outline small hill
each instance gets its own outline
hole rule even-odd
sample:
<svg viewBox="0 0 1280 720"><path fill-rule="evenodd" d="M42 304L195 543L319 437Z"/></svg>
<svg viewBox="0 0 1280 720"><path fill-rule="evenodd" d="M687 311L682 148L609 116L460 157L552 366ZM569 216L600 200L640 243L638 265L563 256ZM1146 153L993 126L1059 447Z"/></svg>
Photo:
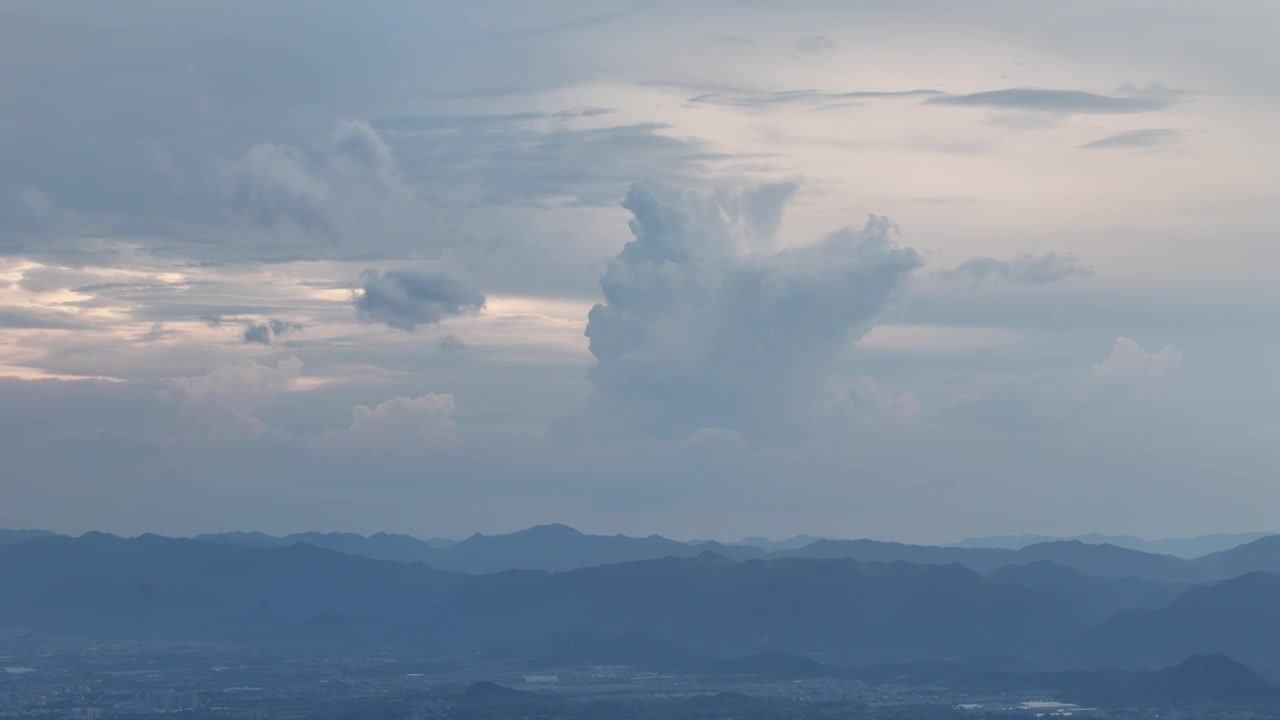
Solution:
<svg viewBox="0 0 1280 720"><path fill-rule="evenodd" d="M1203 703L1208 702L1233 706L1270 705L1280 701L1280 688L1270 685L1249 667L1221 653L1192 655L1178 664L1151 673L1119 691L1109 702L1132 705L1165 706L1188 703Z"/></svg>
<svg viewBox="0 0 1280 720"><path fill-rule="evenodd" d="M531 718L556 717L562 703L558 698L540 694L518 690L487 681L479 681L471 684L455 698L455 703L471 717L471 713L482 712L477 717Z"/></svg>

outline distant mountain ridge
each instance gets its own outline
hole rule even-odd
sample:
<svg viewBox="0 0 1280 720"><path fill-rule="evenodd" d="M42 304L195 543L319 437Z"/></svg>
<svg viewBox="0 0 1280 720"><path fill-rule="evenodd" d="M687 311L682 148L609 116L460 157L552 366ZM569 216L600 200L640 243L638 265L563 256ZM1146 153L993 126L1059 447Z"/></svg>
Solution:
<svg viewBox="0 0 1280 720"><path fill-rule="evenodd" d="M32 529L0 529L0 546L15 544L38 538L56 536L57 534L49 531Z"/></svg>
<svg viewBox="0 0 1280 720"><path fill-rule="evenodd" d="M373 559L423 563L436 569L475 575L513 570L557 571L668 557L695 557L707 551L737 561L774 558L849 559L866 562L902 561L920 564L959 564L985 574L1001 567L1048 561L1074 569L1086 575L1122 578L1127 577L1183 583L1216 581L1255 571L1280 572L1280 536L1266 536L1245 544L1190 560L1170 555L1154 554L1110 544L1070 540L1040 542L1015 549L999 548L915 545L871 540L842 540L820 539L798 546L808 536L799 536L775 545L772 551L745 544L726 545L714 541L684 542L658 536L590 535L561 524L549 524L505 535L477 534L460 541L424 540L405 534L378 533L367 536L351 533L303 532L280 537L257 532L234 532L196 536L196 540L247 548L280 548L303 544ZM41 531L0 531L0 547L5 545L55 535Z"/></svg>
<svg viewBox="0 0 1280 720"><path fill-rule="evenodd" d="M509 570L537 570L553 572L584 567L666 557L693 557L709 550L738 560L765 556L764 550L747 546L728 546L713 541L691 544L655 535L641 538L622 535L589 535L562 524L548 524L505 535L476 534L461 541L432 544L407 535L375 534L367 537L352 533L301 533L278 537L254 533L227 533L197 536L202 540L256 548L277 547L303 543L364 557L405 562L419 561L437 569L474 574L494 573Z"/></svg>
<svg viewBox="0 0 1280 720"><path fill-rule="evenodd" d="M971 548L984 548L1017 550L1031 545L1059 541L1078 541L1090 544L1108 544L1127 549L1156 554L1171 555L1185 559L1194 559L1213 553L1225 551L1277 533L1255 533L1221 533L1190 537L1174 537L1149 540L1127 535L1110 535L1095 533L1063 537L1030 534L978 537L970 538L948 545L952 547Z"/></svg>

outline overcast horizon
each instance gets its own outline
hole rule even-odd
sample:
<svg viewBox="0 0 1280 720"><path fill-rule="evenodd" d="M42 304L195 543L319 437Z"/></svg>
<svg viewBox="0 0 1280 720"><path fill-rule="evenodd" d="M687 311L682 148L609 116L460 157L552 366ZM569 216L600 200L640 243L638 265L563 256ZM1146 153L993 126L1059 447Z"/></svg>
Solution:
<svg viewBox="0 0 1280 720"><path fill-rule="evenodd" d="M1085 0L1071 3L897 1L727 2L166 2L0 2L0 361L0 527L186 535L234 530L387 532L455 538L561 522L588 533L727 539L804 534L931 543L1005 534L1120 534L1154 538L1271 530L1280 511L1280 383L1276 230L1280 229L1280 4L1261 0L1220 3Z"/></svg>

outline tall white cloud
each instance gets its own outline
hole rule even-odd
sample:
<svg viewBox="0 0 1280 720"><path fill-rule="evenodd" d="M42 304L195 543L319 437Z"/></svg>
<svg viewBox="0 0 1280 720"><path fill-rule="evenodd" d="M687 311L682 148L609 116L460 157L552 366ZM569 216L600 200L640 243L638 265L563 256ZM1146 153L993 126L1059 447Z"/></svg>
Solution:
<svg viewBox="0 0 1280 720"><path fill-rule="evenodd" d="M592 308L586 333L596 362L589 375L597 395L593 413L602 413L642 433L684 434L702 427L721 427L759 436L816 408L835 362L852 341L866 332L902 291L910 274L922 264L916 251L898 246L891 235L895 227L885 218L872 216L861 229L845 228L811 244L767 253L742 253L744 224L753 235L772 233L790 192L748 192L727 207L723 198L643 183L632 188L622 205L634 215L629 225L635 238L610 262L600 284L606 301Z"/></svg>

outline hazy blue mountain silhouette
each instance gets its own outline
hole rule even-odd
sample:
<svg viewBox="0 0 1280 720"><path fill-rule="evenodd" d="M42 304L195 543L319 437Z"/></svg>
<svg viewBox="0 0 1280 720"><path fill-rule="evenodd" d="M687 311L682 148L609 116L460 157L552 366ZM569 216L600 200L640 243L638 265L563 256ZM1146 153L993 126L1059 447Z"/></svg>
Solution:
<svg viewBox="0 0 1280 720"><path fill-rule="evenodd" d="M1097 627L1085 633L1072 646L1076 652L1092 658L1103 658L1147 665L1168 664L1193 655L1223 653L1253 664L1280 665L1280 585L1280 574L1257 572L1209 585L1193 587L1162 608L1123 610Z"/></svg>
<svg viewBox="0 0 1280 720"><path fill-rule="evenodd" d="M1214 581L1257 570L1280 571L1280 536L1269 536L1236 548L1191 561L1171 555L1156 554L1096 541L1105 536L1089 536L1086 540L1056 540L1029 544L1016 549L950 546L929 546L867 540L815 540L799 546L804 535L765 549L745 544L726 545L714 542L687 543L659 536L590 535L561 524L549 524L505 535L476 535L442 547L407 535L377 534L365 537L354 533L300 533L282 537L251 533L227 533L197 538L248 547L267 548L303 543L364 557L405 562L419 561L438 569L471 574L489 574L514 569L557 571L668 557L694 557L707 550L737 560L789 557L816 559L846 558L866 562L906 562L920 564L960 564L985 574L1001 567L1048 560L1090 575L1121 578L1128 577L1169 581Z"/></svg>
<svg viewBox="0 0 1280 720"><path fill-rule="evenodd" d="M199 539L258 548L277 547L303 543L369 558L400 561L420 561L438 569L474 574L485 574L517 569L556 571L662 557L692 557L709 550L739 559L764 556L764 551L748 546L727 546L712 542L690 544L655 535L641 538L618 535L590 535L561 524L549 524L503 535L476 534L462 541L425 541L406 535L376 534L367 537L352 533L297 533L282 538L253 533L229 533L199 536Z"/></svg>
<svg viewBox="0 0 1280 720"><path fill-rule="evenodd" d="M144 536L128 539L93 532L78 538L52 537L0 548L0 619L6 617L54 629L100 630L121 633L144 630L188 635L198 627L214 625L224 629L260 610L282 620L297 621L336 616L384 616L421 611L439 601L457 586L462 576L429 568L424 565L371 560L306 545L258 549L191 540Z"/></svg>
<svg viewBox="0 0 1280 720"><path fill-rule="evenodd" d="M38 538L51 537L57 536L57 534L46 530L28 529L0 529L0 546L15 544Z"/></svg>
<svg viewBox="0 0 1280 720"><path fill-rule="evenodd" d="M1155 555L1104 544L1091 544L1078 541L1058 541L1033 544L1017 550L914 545L868 540L842 540L838 541L819 541L797 550L785 552L785 556L813 558L848 558L860 561L885 562L901 561L920 564L960 564L983 573L990 572L1004 566L1024 564L1047 560L1075 569L1085 574L1108 577L1180 580L1191 576L1193 571L1184 560L1170 556Z"/></svg>
<svg viewBox="0 0 1280 720"><path fill-rule="evenodd" d="M1182 581L1109 576L1126 572L1175 575L1217 572L1236 566L1216 556L1191 561L1075 542L1040 544L1017 551L962 550L858 541L821 541L804 550L917 559L917 563L775 557L737 561L696 545L682 545L693 557L665 557L582 567L567 571L513 570L487 575L467 575L431 568L421 563L377 560L301 543L267 547L146 535L129 539L93 532L77 538L51 535L0 547L0 624L29 624L64 632L354 644L393 643L445 653L520 649L548 660L592 657L621 664L679 664L683 652L710 658L743 658L777 650L802 656L828 653L870 657L974 657L987 654L1062 653L1085 660L1156 668L1195 655L1223 653L1252 664L1280 665L1280 574L1259 572L1192 588ZM536 554L567 545L594 549L563 560L564 564L590 563L618 552L611 539L584 535L563 526L544 526L518 535L516 546ZM460 542L497 567L524 561L504 537ZM1263 539L1225 557L1245 567L1268 561L1274 544ZM935 564L957 552L977 566L1012 558L1030 560L991 568L986 575L959 563ZM648 552L649 547L621 539L625 552ZM658 538L651 547L665 551L674 541Z"/></svg>
<svg viewBox="0 0 1280 720"><path fill-rule="evenodd" d="M1192 563L1199 577L1210 579L1220 579L1236 577L1248 573L1262 571L1276 573L1280 573L1280 535L1271 535L1219 552L1214 553L1195 559Z"/></svg>
<svg viewBox="0 0 1280 720"><path fill-rule="evenodd" d="M1165 554L1187 559L1197 558L1212 553L1224 551L1274 534L1274 533L1222 533L1188 537L1169 537L1152 540L1147 540L1133 536L1092 533L1061 538L1034 534L992 536L967 538L949 545L954 547L1007 549L1016 550L1034 544L1067 540L1073 540L1091 544L1105 544L1155 554Z"/></svg>
<svg viewBox="0 0 1280 720"><path fill-rule="evenodd" d="M525 642L587 630L612 635L635 633L703 655L738 656L764 651L901 653L922 655L1036 651L1113 614L1131 595L1107 589L1108 579L1084 578L1079 590L1065 593L1060 585L1027 585L991 580L965 567L893 563L861 563L848 560L778 559L737 563L706 554L698 558L669 558L586 568L560 573L512 572L467 578L438 608L421 630L421 642L462 651L483 649L507 642ZM1164 601L1169 591L1161 585L1145 601L1149 607Z"/></svg>

